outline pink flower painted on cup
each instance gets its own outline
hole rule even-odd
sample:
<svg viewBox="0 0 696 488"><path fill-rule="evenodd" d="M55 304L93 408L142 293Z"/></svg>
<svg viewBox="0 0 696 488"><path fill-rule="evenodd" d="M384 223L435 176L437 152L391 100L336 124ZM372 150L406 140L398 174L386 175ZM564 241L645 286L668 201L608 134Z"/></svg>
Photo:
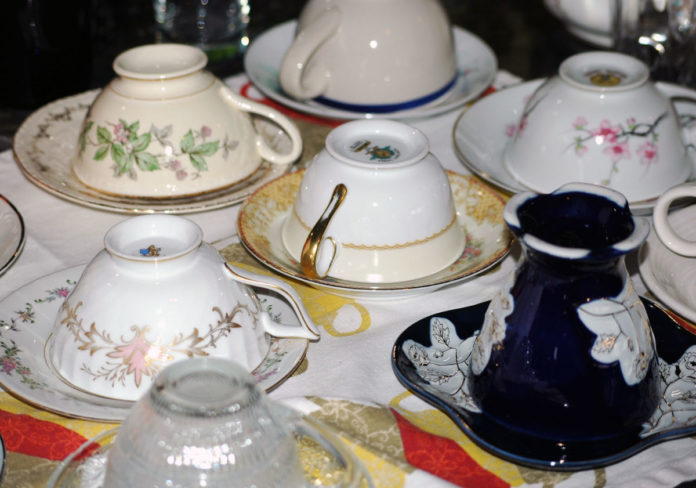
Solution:
<svg viewBox="0 0 696 488"><path fill-rule="evenodd" d="M638 147L636 151L637 155L641 158L641 163L647 165L653 164L657 162L658 158L658 149L656 145L652 142L648 141Z"/></svg>
<svg viewBox="0 0 696 488"><path fill-rule="evenodd" d="M179 180L183 180L187 178L188 174L185 170L181 169L177 171L176 172L176 178Z"/></svg>
<svg viewBox="0 0 696 488"><path fill-rule="evenodd" d="M118 142L125 144L128 140L128 136L130 135L130 131L126 129L123 123L119 123L114 126L113 132Z"/></svg>
<svg viewBox="0 0 696 488"><path fill-rule="evenodd" d="M212 133L212 129L209 127L204 125L204 126L201 127L201 134L203 137L204 138L209 137Z"/></svg>
<svg viewBox="0 0 696 488"><path fill-rule="evenodd" d="M587 119L581 116L579 116L573 123L573 127L577 130L582 130L585 128L588 123Z"/></svg>
<svg viewBox="0 0 696 488"><path fill-rule="evenodd" d="M614 163L621 159L630 159L631 155L629 147L628 142L620 142L607 146L603 151L603 153L609 156L613 164Z"/></svg>
<svg viewBox="0 0 696 488"><path fill-rule="evenodd" d="M621 126L612 126L610 122L605 119L600 122L600 128L592 131L592 135L595 139L597 144L610 143L614 143L621 132Z"/></svg>

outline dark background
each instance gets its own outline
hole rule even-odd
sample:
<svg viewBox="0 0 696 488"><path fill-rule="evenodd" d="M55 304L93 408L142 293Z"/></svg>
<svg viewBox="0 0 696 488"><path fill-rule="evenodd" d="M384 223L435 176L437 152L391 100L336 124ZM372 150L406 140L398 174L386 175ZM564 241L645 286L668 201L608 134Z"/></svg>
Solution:
<svg viewBox="0 0 696 488"><path fill-rule="evenodd" d="M11 137L21 121L35 109L57 98L104 86L114 76L111 65L116 55L128 48L157 41L158 33L154 24L152 0L4 0L0 26L1 47L0 52L0 151L11 147ZM500 68L526 79L552 75L563 59L574 53L595 48L570 36L562 24L546 10L541 0L442 0L454 24L473 32L483 39L496 52ZM272 26L287 20L297 18L305 0L250 0L251 18L248 30L252 43L255 36ZM209 64L208 68L222 78L243 70L241 56L234 59Z"/></svg>

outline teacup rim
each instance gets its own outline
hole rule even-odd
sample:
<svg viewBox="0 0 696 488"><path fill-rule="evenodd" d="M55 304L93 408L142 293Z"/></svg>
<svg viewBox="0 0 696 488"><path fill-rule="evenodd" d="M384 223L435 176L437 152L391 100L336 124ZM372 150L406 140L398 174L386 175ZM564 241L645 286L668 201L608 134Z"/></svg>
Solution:
<svg viewBox="0 0 696 488"><path fill-rule="evenodd" d="M106 233L104 237L104 249L108 254L126 261L141 263L161 263L178 259L190 254L203 244L203 231L194 221L180 216L164 214L152 214L128 218L112 226ZM184 239L182 247L173 253L162 256L157 252L153 254L142 252L149 249L139 249L140 255L124 251L122 242L117 240L135 227L148 227L154 231L157 224L162 228L162 222L166 222L170 225L178 226L180 230L179 235L183 234ZM154 237L161 237L165 234L153 234ZM133 235L142 235L134 231Z"/></svg>

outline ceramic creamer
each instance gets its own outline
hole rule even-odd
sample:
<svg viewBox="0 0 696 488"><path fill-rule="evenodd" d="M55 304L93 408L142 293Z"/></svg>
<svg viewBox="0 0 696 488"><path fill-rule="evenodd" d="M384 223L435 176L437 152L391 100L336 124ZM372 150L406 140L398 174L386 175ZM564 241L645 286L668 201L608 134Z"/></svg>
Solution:
<svg viewBox="0 0 696 488"><path fill-rule="evenodd" d="M525 255L508 282L491 301L481 329L475 340L471 358L470 392L480 410L496 424L520 433L551 440L574 442L610 440L618 442L639 432L659 404L658 369L655 342L646 311L625 268L624 256L638 247L649 234L649 222L633 217L625 197L613 190L598 186L578 183L565 185L550 194L521 193L512 197L504 209L504 219L521 244Z"/></svg>

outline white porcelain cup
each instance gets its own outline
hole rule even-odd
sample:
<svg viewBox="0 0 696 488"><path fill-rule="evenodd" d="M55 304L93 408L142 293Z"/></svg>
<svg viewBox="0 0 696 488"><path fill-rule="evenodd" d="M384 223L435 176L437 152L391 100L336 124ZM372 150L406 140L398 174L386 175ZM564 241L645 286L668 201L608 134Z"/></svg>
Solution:
<svg viewBox="0 0 696 488"><path fill-rule="evenodd" d="M73 161L73 171L83 183L97 190L110 194L158 198L190 196L227 187L243 181L255 172L264 160L274 163L287 164L297 160L302 150L302 139L294 123L274 109L244 98L230 90L223 82L204 69L208 59L203 51L192 46L177 44L155 44L136 47L122 53L114 59L113 67L117 75L97 96L86 115L79 137L77 154ZM252 123L251 114L259 116L272 123L290 139L281 152L270 146Z"/></svg>
<svg viewBox="0 0 696 488"><path fill-rule="evenodd" d="M282 89L294 98L302 100L314 99L324 104L345 110L376 113L393 112L434 102L447 93L456 80L456 58L450 21L439 0L309 0L300 14L295 39L285 54L280 69L280 82Z"/></svg>
<svg viewBox="0 0 696 488"><path fill-rule="evenodd" d="M675 229L670 222L668 216L670 207L676 200L683 199L691 199L696 198L696 183L689 183L673 187L660 196L653 210L653 221L656 234L665 246L672 251L683 256L690 257L696 257L696 222L683 222L681 227Z"/></svg>
<svg viewBox="0 0 696 488"><path fill-rule="evenodd" d="M458 222L448 177L438 160L429 151L428 139L421 131L402 123L386 120L359 120L346 123L333 130L327 137L325 147L309 164L303 176L294 205L282 228L282 238L285 247L292 257L300 262L304 273L312 277L329 277L356 282L379 283L404 281L426 276L448 266L460 256L465 244L464 232Z"/></svg>
<svg viewBox="0 0 696 488"><path fill-rule="evenodd" d="M105 246L86 267L77 284L59 310L46 351L48 361L65 381L77 388L96 395L125 400L137 400L151 385L157 373L168 363L192 357L217 357L233 360L251 370L259 364L268 350L268 335L316 340L320 336L295 290L279 279L257 275L228 264L213 247L202 241L202 231L194 222L181 217L163 214L134 217L112 227L105 236ZM247 285L263 287L280 294L293 308L299 321L299 326L276 323L261 306L255 294Z"/></svg>
<svg viewBox="0 0 696 488"><path fill-rule="evenodd" d="M518 121L515 134L504 149L504 166L517 181L536 192L547 193L569 182L580 182L607 186L624 194L631 203L656 198L671 186L685 182L692 174L692 162L688 156L677 114L669 98L650 81L647 65L625 54L606 52L587 52L569 57L560 65L558 75L549 79L538 88L527 101Z"/></svg>

